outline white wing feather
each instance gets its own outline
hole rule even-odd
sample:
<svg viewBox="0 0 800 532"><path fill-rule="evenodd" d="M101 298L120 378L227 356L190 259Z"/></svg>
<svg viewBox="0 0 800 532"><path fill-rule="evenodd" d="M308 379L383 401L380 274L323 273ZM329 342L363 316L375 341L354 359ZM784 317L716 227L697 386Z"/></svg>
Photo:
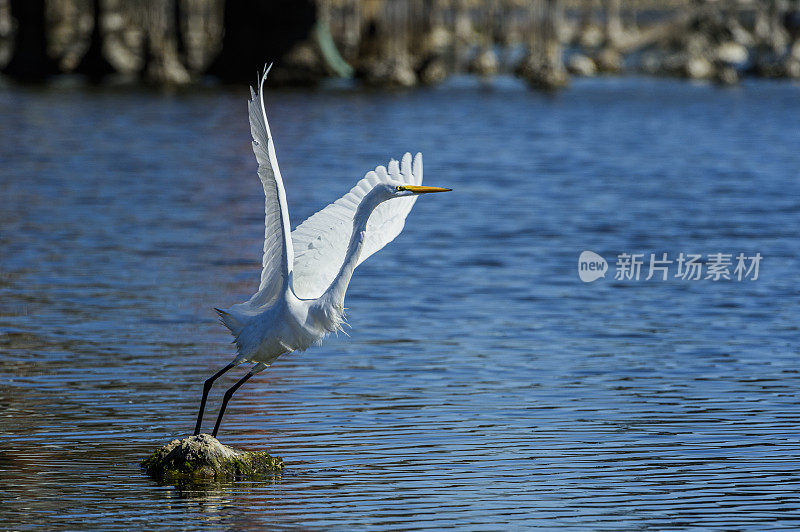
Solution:
<svg viewBox="0 0 800 532"><path fill-rule="evenodd" d="M304 299L312 299L321 296L330 285L343 263L352 231L355 212L364 196L378 183L391 181L420 186L423 177L422 156L418 152L413 160L409 152L402 157L402 165L393 159L387 168L380 166L369 172L345 195L307 219L291 233L294 248L293 287L297 296ZM359 264L393 240L402 230L406 219L416 200L416 195L385 201L373 211L368 221L365 241L357 264Z"/></svg>
<svg viewBox="0 0 800 532"><path fill-rule="evenodd" d="M258 292L251 301L261 305L266 304L276 299L288 281L294 259L286 198L281 175L277 162L273 140L267 119L263 99L263 85L271 65L259 79L258 94L251 88L251 98L248 104L253 148L258 164L258 174L261 180L265 195L265 238L263 252L261 280Z"/></svg>

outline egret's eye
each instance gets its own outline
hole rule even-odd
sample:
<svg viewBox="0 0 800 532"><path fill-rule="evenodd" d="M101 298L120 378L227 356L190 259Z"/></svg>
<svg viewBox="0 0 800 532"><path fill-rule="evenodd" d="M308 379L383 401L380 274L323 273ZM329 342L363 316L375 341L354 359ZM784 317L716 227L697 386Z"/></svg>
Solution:
<svg viewBox="0 0 800 532"><path fill-rule="evenodd" d="M396 191L401 191L405 188L402 186L396 186Z"/></svg>

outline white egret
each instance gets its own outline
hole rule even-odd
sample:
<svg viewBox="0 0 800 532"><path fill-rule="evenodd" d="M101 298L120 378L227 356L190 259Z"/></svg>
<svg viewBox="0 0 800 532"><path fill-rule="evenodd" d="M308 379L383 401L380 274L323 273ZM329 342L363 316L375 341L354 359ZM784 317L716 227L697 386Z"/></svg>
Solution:
<svg viewBox="0 0 800 532"><path fill-rule="evenodd" d="M212 435L216 437L228 402L237 389L283 354L303 350L322 341L327 334L341 329L345 321L344 299L354 268L395 238L401 231L418 194L449 191L445 188L422 186L422 158L419 152L413 159L407 152L400 163L394 160L369 172L348 193L309 218L291 232L285 193L264 105L263 86L271 64L258 79L258 93L251 88L249 115L254 150L265 195L265 236L260 287L249 300L224 310L216 309L223 323L234 336L237 352L232 362L205 381L195 434L199 434L208 394L215 380L241 363L253 363L251 370L225 393Z"/></svg>

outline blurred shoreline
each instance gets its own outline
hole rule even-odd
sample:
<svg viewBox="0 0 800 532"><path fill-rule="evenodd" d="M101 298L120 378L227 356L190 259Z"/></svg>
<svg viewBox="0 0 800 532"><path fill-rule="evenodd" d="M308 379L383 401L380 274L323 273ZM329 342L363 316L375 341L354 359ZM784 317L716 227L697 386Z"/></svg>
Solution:
<svg viewBox="0 0 800 532"><path fill-rule="evenodd" d="M453 75L472 74L484 79L510 74L523 79L531 88L548 91L560 89L577 77L604 75L644 75L706 80L725 85L737 84L744 77L800 79L800 0L394 0L237 0L151 0L129 4L119 0L0 0L0 78L37 84L53 79L84 80L90 84L171 87L251 82L265 60L275 61L270 86L316 86L334 78L354 79L353 86L406 87L440 84Z"/></svg>

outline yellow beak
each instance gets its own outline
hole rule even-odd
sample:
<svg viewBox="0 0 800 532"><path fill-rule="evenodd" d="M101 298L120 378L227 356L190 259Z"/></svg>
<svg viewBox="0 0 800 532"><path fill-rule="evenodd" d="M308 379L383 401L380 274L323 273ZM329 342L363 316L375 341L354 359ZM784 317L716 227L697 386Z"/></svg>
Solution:
<svg viewBox="0 0 800 532"><path fill-rule="evenodd" d="M401 190L408 190L418 194L430 193L451 191L453 189L444 188L440 187L424 186L407 185L401 187Z"/></svg>

